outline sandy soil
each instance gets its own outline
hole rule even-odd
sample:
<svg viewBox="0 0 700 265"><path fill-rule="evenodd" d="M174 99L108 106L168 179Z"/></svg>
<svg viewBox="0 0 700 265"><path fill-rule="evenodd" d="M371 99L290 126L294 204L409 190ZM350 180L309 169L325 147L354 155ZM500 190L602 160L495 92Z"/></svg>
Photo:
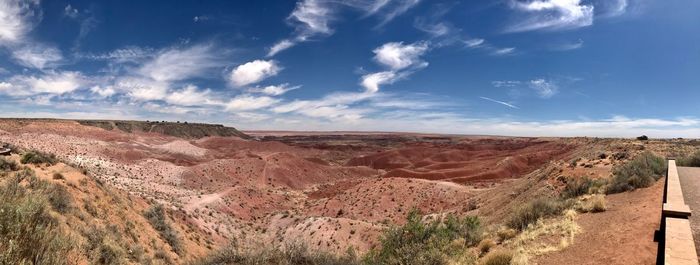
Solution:
<svg viewBox="0 0 700 265"><path fill-rule="evenodd" d="M608 210L601 213L590 213L580 215L577 221L583 231L575 237L574 244L561 251L552 253L533 259L535 264L656 264L657 243L653 239L655 231L659 228L661 215L661 205L664 183L662 178L652 187L625 193L615 194L606 196Z"/></svg>

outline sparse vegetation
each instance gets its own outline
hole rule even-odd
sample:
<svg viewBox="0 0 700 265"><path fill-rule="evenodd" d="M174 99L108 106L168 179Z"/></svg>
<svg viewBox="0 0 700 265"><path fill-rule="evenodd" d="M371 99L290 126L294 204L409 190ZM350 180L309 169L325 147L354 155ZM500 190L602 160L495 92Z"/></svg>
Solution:
<svg viewBox="0 0 700 265"><path fill-rule="evenodd" d="M602 212L607 210L605 196L601 194L595 194L597 195L587 196L582 198L576 206L576 210L583 213L590 212L596 213L597 212Z"/></svg>
<svg viewBox="0 0 700 265"><path fill-rule="evenodd" d="M450 214L443 220L436 220L428 222L423 222L422 217L416 209L409 212L407 223L403 226L391 228L384 233L381 239L381 248L372 250L368 253L364 260L368 264L446 264L448 257L454 255L468 247L476 245L482 239L482 230L479 218L474 216L459 218ZM461 244L453 244L453 242L461 242Z"/></svg>
<svg viewBox="0 0 700 265"><path fill-rule="evenodd" d="M58 221L48 213L49 202L42 192L24 187L19 183L27 176L20 172L12 179L0 187L0 225L0 264L66 264L71 261L66 258L73 246L70 239L60 231Z"/></svg>
<svg viewBox="0 0 700 265"><path fill-rule="evenodd" d="M590 188L593 186L593 182L590 178L586 177L582 177L569 180L566 184L565 188L560 195L565 198L572 198L587 194L590 192Z"/></svg>
<svg viewBox="0 0 700 265"><path fill-rule="evenodd" d="M699 151L690 155L680 158L676 161L678 166L695 167L700 167L700 151Z"/></svg>
<svg viewBox="0 0 700 265"><path fill-rule="evenodd" d="M648 151L638 155L633 159L624 164L617 166L613 169L613 177L606 191L609 194L618 193L651 186L654 182L663 176L666 170L666 161L662 158L655 155Z"/></svg>
<svg viewBox="0 0 700 265"><path fill-rule="evenodd" d="M513 252L508 250L500 250L489 253L478 263L481 265L510 265L513 259Z"/></svg>
<svg viewBox="0 0 700 265"><path fill-rule="evenodd" d="M518 230L522 230L526 228L531 224L544 217L554 216L560 214L563 210L571 207L573 203L571 200L564 200L552 198L541 197L525 204L516 209L506 224L511 228Z"/></svg>
<svg viewBox="0 0 700 265"><path fill-rule="evenodd" d="M20 161L23 164L44 164L53 165L57 163L57 159L54 154L49 154L35 150L30 150L23 154Z"/></svg>
<svg viewBox="0 0 700 265"><path fill-rule="evenodd" d="M72 206L72 199L69 193L64 186L60 185L52 184L54 185L49 185L46 191L47 197L48 195L48 200L51 205L53 209L60 213L65 213L69 211Z"/></svg>
<svg viewBox="0 0 700 265"><path fill-rule="evenodd" d="M226 264L247 265L269 264L284 265L295 265L299 264L310 265L346 265L361 264L360 261L350 248L344 256L338 256L322 251L310 251L304 244L292 244L281 247L264 247L255 251L240 251L235 241L228 246L208 256L193 263L199 265L222 265Z"/></svg>
<svg viewBox="0 0 700 265"><path fill-rule="evenodd" d="M177 232L169 223L165 214L165 210L161 204L157 204L150 207L144 214L146 218L152 226L172 248L174 252L178 253L182 253L181 243Z"/></svg>
<svg viewBox="0 0 700 265"><path fill-rule="evenodd" d="M19 167L16 162L0 157L0 171L5 171L3 172L11 171L15 171L19 169Z"/></svg>
<svg viewBox="0 0 700 265"><path fill-rule="evenodd" d="M483 255L487 253L496 246L496 243L491 239L488 238L483 240L479 243L478 248L482 256Z"/></svg>

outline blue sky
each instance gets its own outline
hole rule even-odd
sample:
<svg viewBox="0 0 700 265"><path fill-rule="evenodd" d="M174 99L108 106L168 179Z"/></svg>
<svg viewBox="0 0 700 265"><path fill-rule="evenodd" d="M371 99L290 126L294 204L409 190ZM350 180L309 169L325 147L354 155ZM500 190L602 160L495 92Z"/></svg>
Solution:
<svg viewBox="0 0 700 265"><path fill-rule="evenodd" d="M698 137L700 133L700 21L698 1L662 0L506 0L502 1L374 0L197 1L75 1L1 0L0 5L0 110L5 117L44 117L160 120L221 123L244 129L397 131L542 136L617 136Z"/></svg>

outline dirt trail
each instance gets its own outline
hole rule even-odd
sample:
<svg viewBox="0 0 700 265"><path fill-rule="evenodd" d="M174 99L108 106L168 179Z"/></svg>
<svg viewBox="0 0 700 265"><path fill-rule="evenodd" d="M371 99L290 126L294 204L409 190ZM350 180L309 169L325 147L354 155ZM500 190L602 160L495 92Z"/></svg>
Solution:
<svg viewBox="0 0 700 265"><path fill-rule="evenodd" d="M606 196L608 208L607 212L583 214L579 216L578 223L583 230L575 239L574 244L559 252L551 253L533 259L531 264L656 264L657 243L653 241L654 233L659 227L664 179L660 179L654 186L634 191Z"/></svg>
<svg viewBox="0 0 700 265"><path fill-rule="evenodd" d="M216 193L207 194L193 197L188 197L183 201L189 201L183 208L188 211L193 211L196 209L200 209L207 205L215 202L221 199L236 189L236 187L231 187Z"/></svg>

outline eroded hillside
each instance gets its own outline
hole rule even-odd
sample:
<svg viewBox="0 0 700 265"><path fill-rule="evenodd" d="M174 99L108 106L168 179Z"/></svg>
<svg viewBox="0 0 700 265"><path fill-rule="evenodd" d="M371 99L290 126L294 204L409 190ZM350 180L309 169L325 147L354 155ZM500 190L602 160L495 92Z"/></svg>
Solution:
<svg viewBox="0 0 700 265"><path fill-rule="evenodd" d="M65 187L70 192L73 210L58 217L62 224L71 224L65 230L88 239L86 228L100 227L106 242L112 242L125 259L135 263L141 262L139 258L131 257L132 247L142 246L145 259L186 263L227 245L234 239L240 248L255 248L262 245L279 247L301 243L310 248L341 255L351 248L360 255L380 246L380 238L386 229L405 223L409 212L416 210L431 218L452 214L458 216L480 216L486 235L498 235L516 208L540 197L559 197L573 179L608 180L613 168L647 150L663 156L682 154L696 149L694 142L683 140L642 142L622 139L481 137L390 134L306 135L281 136L253 133L259 140L229 136L206 136L180 126L172 134L167 126L157 130L119 128L118 124L86 126L80 122L60 120L0 120L0 142L9 143L23 150L36 150L55 155L61 163L50 166L28 166L41 179ZM162 205L162 215L183 241L178 251L147 217L157 205ZM521 250L533 259L562 249L553 246L548 252ZM95 258L82 248L77 261L90 261ZM496 240L499 247L515 248L516 237L513 241ZM649 217L638 222L651 226L659 220ZM54 172L62 173L66 179L55 180L51 177ZM2 181L8 181L13 172L7 174ZM144 231L133 236L128 231ZM11 159L17 161L20 155L16 154Z"/></svg>

